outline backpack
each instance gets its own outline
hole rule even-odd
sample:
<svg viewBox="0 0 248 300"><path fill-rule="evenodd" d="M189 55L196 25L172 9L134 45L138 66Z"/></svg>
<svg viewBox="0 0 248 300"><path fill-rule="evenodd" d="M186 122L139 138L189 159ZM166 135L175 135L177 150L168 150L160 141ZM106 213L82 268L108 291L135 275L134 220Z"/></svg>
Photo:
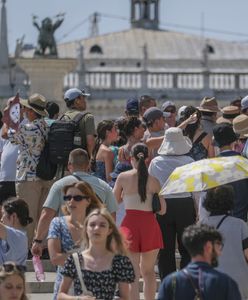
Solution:
<svg viewBox="0 0 248 300"><path fill-rule="evenodd" d="M76 148L82 148L87 150L87 146L86 135L84 134L85 130L85 122L82 122L82 125L80 129L80 122L88 113L81 113L79 112L74 118L70 118L69 116L65 114L55 121L52 124L48 135L49 151L50 160L54 163L59 165L66 166L68 162L68 158L71 151Z"/></svg>
<svg viewBox="0 0 248 300"><path fill-rule="evenodd" d="M207 150L201 142L202 140L207 134L206 132L203 132L193 143L192 147L189 153L189 156L193 158L196 161L206 158L207 158L208 153Z"/></svg>

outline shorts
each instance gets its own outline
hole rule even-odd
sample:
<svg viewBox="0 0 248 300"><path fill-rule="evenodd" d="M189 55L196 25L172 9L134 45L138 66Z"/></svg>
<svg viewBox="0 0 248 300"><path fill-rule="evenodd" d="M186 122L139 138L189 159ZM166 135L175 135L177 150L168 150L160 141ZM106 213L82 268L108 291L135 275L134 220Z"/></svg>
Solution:
<svg viewBox="0 0 248 300"><path fill-rule="evenodd" d="M120 229L124 236L127 242L129 250L133 252L137 252L139 253L151 251L157 249L165 248L164 247L161 231L155 216L152 212L148 211L134 210L126 210L126 214L120 227Z"/></svg>

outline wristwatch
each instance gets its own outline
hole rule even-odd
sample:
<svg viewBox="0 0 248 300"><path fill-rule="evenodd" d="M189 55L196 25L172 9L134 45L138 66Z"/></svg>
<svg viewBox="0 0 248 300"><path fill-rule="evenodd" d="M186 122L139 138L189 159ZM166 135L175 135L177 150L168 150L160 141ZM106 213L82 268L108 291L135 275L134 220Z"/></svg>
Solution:
<svg viewBox="0 0 248 300"><path fill-rule="evenodd" d="M36 243L41 244L42 242L42 240L36 239L35 240L34 238L33 243Z"/></svg>

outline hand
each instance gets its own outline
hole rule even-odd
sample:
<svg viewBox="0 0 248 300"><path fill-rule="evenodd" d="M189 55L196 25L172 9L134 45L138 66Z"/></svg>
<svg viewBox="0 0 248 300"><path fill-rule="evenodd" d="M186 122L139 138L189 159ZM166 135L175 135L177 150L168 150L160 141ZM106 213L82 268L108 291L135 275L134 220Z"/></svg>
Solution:
<svg viewBox="0 0 248 300"><path fill-rule="evenodd" d="M193 124L197 122L198 118L197 113L192 113L194 114L190 115L190 117L186 120L187 124Z"/></svg>
<svg viewBox="0 0 248 300"><path fill-rule="evenodd" d="M38 257L42 256L42 252L43 248L41 244L39 243L34 242L31 249L31 252L33 256L40 256Z"/></svg>

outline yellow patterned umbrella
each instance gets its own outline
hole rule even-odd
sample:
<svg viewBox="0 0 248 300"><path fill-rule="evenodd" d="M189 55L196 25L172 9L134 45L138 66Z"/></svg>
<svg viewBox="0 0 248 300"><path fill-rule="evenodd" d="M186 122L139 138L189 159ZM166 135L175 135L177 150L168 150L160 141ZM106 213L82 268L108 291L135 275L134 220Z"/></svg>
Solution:
<svg viewBox="0 0 248 300"><path fill-rule="evenodd" d="M230 156L228 157L220 157L200 160L177 168L173 171L168 179L163 186L160 192L161 195L177 194L184 192L195 192L204 191L215 187L242 179L248 178L248 159L244 158L240 156Z"/></svg>

